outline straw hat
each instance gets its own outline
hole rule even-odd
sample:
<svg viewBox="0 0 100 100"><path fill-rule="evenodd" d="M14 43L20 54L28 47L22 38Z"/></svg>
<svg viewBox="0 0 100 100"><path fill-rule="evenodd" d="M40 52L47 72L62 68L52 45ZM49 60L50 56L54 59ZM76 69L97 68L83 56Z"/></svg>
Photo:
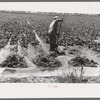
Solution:
<svg viewBox="0 0 100 100"><path fill-rule="evenodd" d="M56 20L54 19L58 19L58 16L55 16L53 19Z"/></svg>

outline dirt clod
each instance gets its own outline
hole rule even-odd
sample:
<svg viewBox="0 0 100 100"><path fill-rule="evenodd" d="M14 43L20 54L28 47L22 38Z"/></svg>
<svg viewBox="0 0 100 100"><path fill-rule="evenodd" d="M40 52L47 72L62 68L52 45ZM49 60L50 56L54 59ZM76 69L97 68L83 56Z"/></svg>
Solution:
<svg viewBox="0 0 100 100"><path fill-rule="evenodd" d="M24 61L22 56L21 58L19 55L15 54L8 56L6 60L2 63L0 65L1 67L5 67L16 68L27 68L28 67Z"/></svg>
<svg viewBox="0 0 100 100"><path fill-rule="evenodd" d="M92 60L87 59L89 58L81 57L76 57L74 58L73 58L68 62L70 66L71 65L77 67L83 67L81 66L88 67L97 67L97 64L99 63L97 63Z"/></svg>

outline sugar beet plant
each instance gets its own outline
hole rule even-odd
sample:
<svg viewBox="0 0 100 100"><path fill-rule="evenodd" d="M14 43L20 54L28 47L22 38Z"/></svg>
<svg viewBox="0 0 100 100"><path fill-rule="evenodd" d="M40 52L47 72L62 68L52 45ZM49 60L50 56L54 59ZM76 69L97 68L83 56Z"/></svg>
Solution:
<svg viewBox="0 0 100 100"><path fill-rule="evenodd" d="M4 43L3 44L1 47L5 46L9 40L10 39L11 39L10 44L12 45L16 44L19 39L19 41L20 43L22 47L23 47L27 48L29 43L33 45L37 45L38 43L38 42L35 37L35 34L33 32L33 28L27 24L26 23L22 23L17 20L18 21L8 21L3 23L0 28L1 29L0 34L1 41L0 42L3 42L1 43L0 44Z"/></svg>
<svg viewBox="0 0 100 100"><path fill-rule="evenodd" d="M34 36L34 33L32 33L32 30L35 28L36 31L43 41L49 43L48 40L48 28L53 19L53 17L58 14L54 14L54 16L51 12L51 14L31 14L27 13L23 14L19 13L20 14L10 13L4 13L4 12L0 14L0 16L7 15L8 17L4 16L4 18L2 17L0 17L0 37L0 48L4 46L8 41L11 36L12 38L12 44L15 43L19 39L22 46L27 47L28 43L37 44L37 42ZM58 41L57 43L64 46L69 45L73 46L74 45L79 45L84 46L84 45L90 48L94 48L94 46L99 46L99 45L94 43L93 41L99 36L100 36L100 17L95 15L84 15L66 14L59 14L60 17L63 17L64 21L62 24L61 30L59 34ZM28 25L25 21L26 18L28 18L31 23L31 26ZM8 19L10 20L5 21L6 20L9 16L11 17L13 17ZM4 20L2 23L1 23L1 19L2 20ZM12 18L14 17L16 17L16 18Z"/></svg>

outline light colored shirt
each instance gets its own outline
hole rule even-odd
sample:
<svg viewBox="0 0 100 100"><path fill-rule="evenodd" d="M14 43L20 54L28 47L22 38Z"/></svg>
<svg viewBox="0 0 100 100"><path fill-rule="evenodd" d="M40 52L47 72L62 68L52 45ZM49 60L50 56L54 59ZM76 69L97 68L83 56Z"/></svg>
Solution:
<svg viewBox="0 0 100 100"><path fill-rule="evenodd" d="M54 27L56 20L53 20L49 27L49 33L51 33L54 29Z"/></svg>
<svg viewBox="0 0 100 100"><path fill-rule="evenodd" d="M57 28L57 24L59 21L63 21L59 19L55 19L57 20L53 20L49 27L49 29L48 33L50 33L54 31L56 35Z"/></svg>

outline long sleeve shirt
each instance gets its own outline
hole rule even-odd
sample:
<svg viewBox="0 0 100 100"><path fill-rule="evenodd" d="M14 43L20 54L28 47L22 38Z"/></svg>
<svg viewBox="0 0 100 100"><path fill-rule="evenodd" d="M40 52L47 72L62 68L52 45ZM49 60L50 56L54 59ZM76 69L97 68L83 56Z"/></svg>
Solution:
<svg viewBox="0 0 100 100"><path fill-rule="evenodd" d="M63 21L60 19L56 19L55 21L54 19L50 25L48 33L51 34L56 34L57 32L58 22Z"/></svg>

